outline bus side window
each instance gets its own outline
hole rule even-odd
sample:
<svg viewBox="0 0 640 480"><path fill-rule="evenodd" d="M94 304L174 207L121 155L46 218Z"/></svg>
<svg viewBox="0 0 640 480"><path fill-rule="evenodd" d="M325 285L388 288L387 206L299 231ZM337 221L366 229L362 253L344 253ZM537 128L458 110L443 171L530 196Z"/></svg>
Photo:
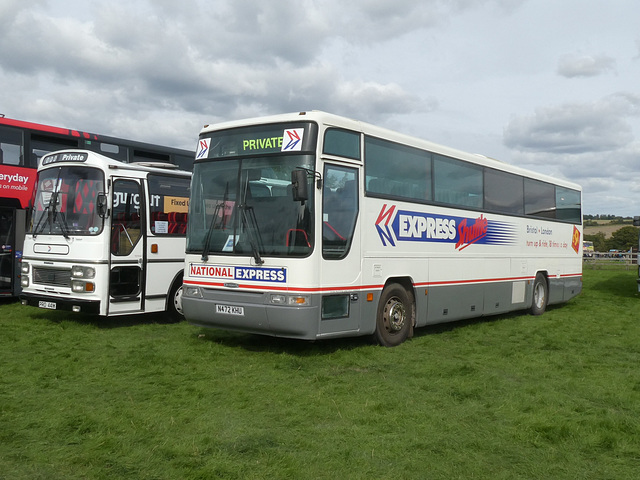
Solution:
<svg viewBox="0 0 640 480"><path fill-rule="evenodd" d="M23 158L23 152L22 148L23 142L23 133L9 128L0 127L0 164L22 166Z"/></svg>

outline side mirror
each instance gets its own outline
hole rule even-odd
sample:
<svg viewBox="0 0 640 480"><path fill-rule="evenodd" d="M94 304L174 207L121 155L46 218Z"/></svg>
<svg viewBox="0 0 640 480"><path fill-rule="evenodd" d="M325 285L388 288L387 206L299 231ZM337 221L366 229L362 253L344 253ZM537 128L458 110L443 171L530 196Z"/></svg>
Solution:
<svg viewBox="0 0 640 480"><path fill-rule="evenodd" d="M309 198L307 180L307 174L306 170L297 169L292 171L291 176L292 189L293 201L304 201Z"/></svg>
<svg viewBox="0 0 640 480"><path fill-rule="evenodd" d="M98 193L96 200L96 209L98 214L101 218L105 218L107 215L107 199L105 194L103 193Z"/></svg>
<svg viewBox="0 0 640 480"><path fill-rule="evenodd" d="M252 168L247 170L247 176L249 181L256 181L260 180L262 176L262 172L261 169Z"/></svg>
<svg viewBox="0 0 640 480"><path fill-rule="evenodd" d="M635 216L633 220L633 225L636 226L640 226L640 216Z"/></svg>

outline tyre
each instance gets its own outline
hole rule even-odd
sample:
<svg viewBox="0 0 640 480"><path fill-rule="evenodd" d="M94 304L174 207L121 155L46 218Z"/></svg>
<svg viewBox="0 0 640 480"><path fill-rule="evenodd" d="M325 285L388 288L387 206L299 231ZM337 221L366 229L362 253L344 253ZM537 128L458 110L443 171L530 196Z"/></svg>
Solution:
<svg viewBox="0 0 640 480"><path fill-rule="evenodd" d="M183 290L182 279L181 277L178 281L175 282L170 291L167 303L167 311L172 318L179 321L184 319L184 316L182 308L182 294Z"/></svg>
<svg viewBox="0 0 640 480"><path fill-rule="evenodd" d="M544 275L538 272L535 279L533 289L533 296L531 310L531 314L536 315L541 315L545 310L547 305L548 299L548 285L546 279Z"/></svg>
<svg viewBox="0 0 640 480"><path fill-rule="evenodd" d="M412 336L415 316L415 308L413 294L398 284L390 284L383 290L377 310L375 338L378 343L383 346L390 347L399 345Z"/></svg>

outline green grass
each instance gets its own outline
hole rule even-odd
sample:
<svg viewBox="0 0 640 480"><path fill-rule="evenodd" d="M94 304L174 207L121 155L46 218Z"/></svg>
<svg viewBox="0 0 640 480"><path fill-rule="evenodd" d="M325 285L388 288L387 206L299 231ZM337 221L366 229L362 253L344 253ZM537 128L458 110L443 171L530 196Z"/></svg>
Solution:
<svg viewBox="0 0 640 480"><path fill-rule="evenodd" d="M569 478L611 479L636 478L640 465L640 316L634 271L585 270L583 295L562 306L549 308L542 317L516 314L419 329L411 341L392 349L373 346L363 338L310 343L200 329L185 323L165 323L161 317L98 320L7 303L0 304L0 479L134 478L138 479L353 478L530 479Z"/></svg>

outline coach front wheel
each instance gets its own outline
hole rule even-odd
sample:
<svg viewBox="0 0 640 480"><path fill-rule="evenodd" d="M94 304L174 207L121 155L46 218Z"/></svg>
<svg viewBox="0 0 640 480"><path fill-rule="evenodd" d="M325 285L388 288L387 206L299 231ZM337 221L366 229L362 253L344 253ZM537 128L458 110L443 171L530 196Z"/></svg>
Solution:
<svg viewBox="0 0 640 480"><path fill-rule="evenodd" d="M380 345L390 347L397 346L412 336L415 316L415 308L413 294L398 284L390 284L383 290L377 312L375 338Z"/></svg>
<svg viewBox="0 0 640 480"><path fill-rule="evenodd" d="M171 317L177 320L183 320L184 316L182 308L182 296L183 290L182 279L179 280L181 281L175 282L170 291L167 303L167 310Z"/></svg>

